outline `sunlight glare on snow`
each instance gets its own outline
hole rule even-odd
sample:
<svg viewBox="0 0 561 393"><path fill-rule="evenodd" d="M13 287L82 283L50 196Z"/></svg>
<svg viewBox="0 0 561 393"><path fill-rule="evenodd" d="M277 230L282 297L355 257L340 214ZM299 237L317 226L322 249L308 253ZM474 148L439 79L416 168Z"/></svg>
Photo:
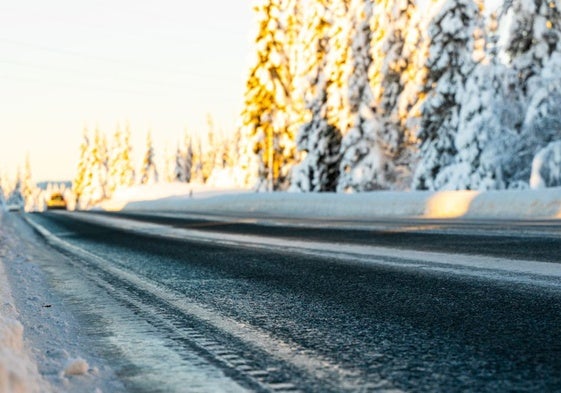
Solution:
<svg viewBox="0 0 561 393"><path fill-rule="evenodd" d="M479 192L473 191L446 191L442 192L438 192L427 201L424 217L429 218L452 218L464 216L468 211L472 202L479 194Z"/></svg>

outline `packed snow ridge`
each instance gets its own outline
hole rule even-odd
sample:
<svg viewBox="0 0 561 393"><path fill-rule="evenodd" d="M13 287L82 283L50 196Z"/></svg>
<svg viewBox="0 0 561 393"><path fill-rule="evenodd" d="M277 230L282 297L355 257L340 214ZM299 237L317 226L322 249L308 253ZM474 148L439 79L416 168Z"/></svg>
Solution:
<svg viewBox="0 0 561 393"><path fill-rule="evenodd" d="M345 219L362 221L379 218L451 218L456 217L486 219L552 219L561 217L561 188L550 188L537 190L465 191L448 191L434 192L424 191L402 192L382 191L358 193L293 193L289 192L257 193L242 189L234 189L199 187L183 183L161 185L139 186L118 190L112 199L101 204L101 209L110 210L177 211L202 214L253 217Z"/></svg>

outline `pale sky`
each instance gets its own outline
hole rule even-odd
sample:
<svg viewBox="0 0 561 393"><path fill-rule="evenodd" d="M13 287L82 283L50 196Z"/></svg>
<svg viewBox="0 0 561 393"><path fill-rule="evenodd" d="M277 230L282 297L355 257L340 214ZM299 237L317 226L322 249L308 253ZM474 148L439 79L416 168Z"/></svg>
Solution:
<svg viewBox="0 0 561 393"><path fill-rule="evenodd" d="M133 135L135 162L141 161L147 131L151 128L157 154L163 156L165 146L174 148L186 128L192 132L206 132L206 114L211 114L218 128L228 132L234 129L241 106L245 81L251 56L254 22L250 1L228 0L203 1L187 0L19 0L2 2L0 6L0 175L14 176L17 166L23 167L25 156L29 152L34 181L73 179L83 127L98 128L111 135L119 124L129 123Z"/></svg>

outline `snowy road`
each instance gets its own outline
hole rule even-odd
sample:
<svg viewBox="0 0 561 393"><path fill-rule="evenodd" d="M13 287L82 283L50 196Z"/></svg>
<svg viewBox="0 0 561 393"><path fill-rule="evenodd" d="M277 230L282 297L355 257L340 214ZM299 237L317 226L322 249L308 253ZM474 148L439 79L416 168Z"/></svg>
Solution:
<svg viewBox="0 0 561 393"><path fill-rule="evenodd" d="M45 268L54 291L68 300L78 322L86 327L87 339L129 391L447 391L557 391L561 389L561 265L557 263L561 245L561 232L555 223L475 223L411 221L370 223L361 230L333 229L324 222L287 222L283 225L257 225L254 220L205 220L195 217L127 216L100 214L50 213L26 217L64 257ZM337 223L340 228L351 223Z"/></svg>

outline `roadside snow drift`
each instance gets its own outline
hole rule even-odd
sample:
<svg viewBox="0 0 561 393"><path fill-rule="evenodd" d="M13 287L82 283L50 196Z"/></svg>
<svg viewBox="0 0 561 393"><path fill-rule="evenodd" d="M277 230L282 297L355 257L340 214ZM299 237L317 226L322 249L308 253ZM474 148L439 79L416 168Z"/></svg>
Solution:
<svg viewBox="0 0 561 393"><path fill-rule="evenodd" d="M15 308L10 289L1 259L0 260L0 373L0 393L32 393L45 391L45 385L40 376L36 365L27 350L24 344L24 329L22 325L18 320L17 312Z"/></svg>
<svg viewBox="0 0 561 393"><path fill-rule="evenodd" d="M349 219L364 220L383 218L417 217L422 218L452 218L459 217L483 219L549 219L561 217L561 188L552 188L537 190L511 190L479 192L475 191L451 191L433 192L423 191L401 192L381 191L350 194L340 193L292 193L288 192L258 193L237 189L215 189L208 187L198 187L187 184L163 184L165 185L143 186L122 190L112 200L102 203L101 208L106 210L145 211L151 210L188 212L193 213L253 217L281 217Z"/></svg>

